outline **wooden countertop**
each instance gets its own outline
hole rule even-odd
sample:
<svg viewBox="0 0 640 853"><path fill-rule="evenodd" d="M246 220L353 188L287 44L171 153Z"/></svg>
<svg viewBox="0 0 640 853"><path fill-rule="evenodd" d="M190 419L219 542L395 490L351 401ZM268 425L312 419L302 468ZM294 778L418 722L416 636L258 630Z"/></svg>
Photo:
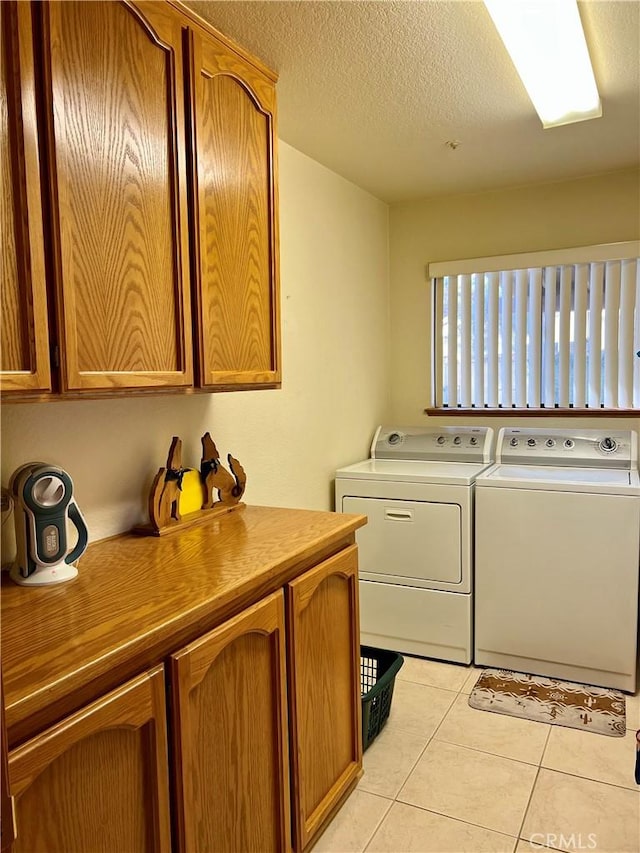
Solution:
<svg viewBox="0 0 640 853"><path fill-rule="evenodd" d="M364 516L302 510L246 506L200 525L162 537L140 537L128 534L91 545L79 563L78 579L56 587L25 588L15 585L5 576L2 581L2 668L10 747L102 694L286 583L302 571L354 541L355 530L367 522Z"/></svg>

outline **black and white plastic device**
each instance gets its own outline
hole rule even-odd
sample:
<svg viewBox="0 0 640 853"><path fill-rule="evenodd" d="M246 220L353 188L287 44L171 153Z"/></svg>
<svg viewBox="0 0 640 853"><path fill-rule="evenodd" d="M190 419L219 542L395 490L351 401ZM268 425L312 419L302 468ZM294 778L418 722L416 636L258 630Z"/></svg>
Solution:
<svg viewBox="0 0 640 853"><path fill-rule="evenodd" d="M86 524L73 496L73 483L68 473L57 466L39 462L31 462L22 466L15 471L10 480L10 489L14 504L14 509L17 555L10 572L11 579L19 585L40 586L60 583L76 578L78 571L74 564L85 551L88 543L88 533ZM72 547L69 543L67 528L68 521L77 529L77 542Z"/></svg>

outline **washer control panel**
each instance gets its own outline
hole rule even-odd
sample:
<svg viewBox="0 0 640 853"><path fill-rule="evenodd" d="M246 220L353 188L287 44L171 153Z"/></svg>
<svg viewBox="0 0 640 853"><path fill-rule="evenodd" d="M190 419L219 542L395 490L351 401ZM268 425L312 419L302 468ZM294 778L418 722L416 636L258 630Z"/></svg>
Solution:
<svg viewBox="0 0 640 853"><path fill-rule="evenodd" d="M493 462L493 429L489 427L407 427L403 428L380 426L375 433L371 448L371 457L381 459L396 459L469 462Z"/></svg>
<svg viewBox="0 0 640 853"><path fill-rule="evenodd" d="M504 428L499 431L496 452L496 461L511 464L533 464L551 466L592 467L603 467L633 469L637 466L637 434L632 431L614 431L584 430L570 434L562 430Z"/></svg>

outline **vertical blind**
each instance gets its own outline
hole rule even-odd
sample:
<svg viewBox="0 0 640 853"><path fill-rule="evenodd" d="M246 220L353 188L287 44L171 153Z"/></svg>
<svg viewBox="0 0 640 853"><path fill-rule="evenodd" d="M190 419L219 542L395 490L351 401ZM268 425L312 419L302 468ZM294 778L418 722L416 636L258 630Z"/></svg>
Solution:
<svg viewBox="0 0 640 853"><path fill-rule="evenodd" d="M435 406L446 408L512 408L640 409L640 241L566 250L433 264L428 269L434 283L433 327Z"/></svg>

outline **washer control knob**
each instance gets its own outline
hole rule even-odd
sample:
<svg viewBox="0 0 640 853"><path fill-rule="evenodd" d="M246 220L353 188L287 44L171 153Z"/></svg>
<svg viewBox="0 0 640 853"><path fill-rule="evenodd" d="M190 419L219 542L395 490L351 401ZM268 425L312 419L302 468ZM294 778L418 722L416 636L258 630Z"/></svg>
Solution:
<svg viewBox="0 0 640 853"><path fill-rule="evenodd" d="M389 435L388 439L388 443L393 446L394 446L400 443L402 439L401 435L397 432L394 432Z"/></svg>
<svg viewBox="0 0 640 853"><path fill-rule="evenodd" d="M575 443L573 439L569 438L564 441L564 447L567 449L571 449L574 447Z"/></svg>
<svg viewBox="0 0 640 853"><path fill-rule="evenodd" d="M554 447L556 443L554 439L552 438L548 438L545 443L547 448L552 448Z"/></svg>
<svg viewBox="0 0 640 853"><path fill-rule="evenodd" d="M453 444L457 446L461 444L461 437L459 436L455 436L453 439Z"/></svg>
<svg viewBox="0 0 640 853"><path fill-rule="evenodd" d="M513 447L517 447L518 445L518 440L516 437L512 437L510 440L510 446Z"/></svg>
<svg viewBox="0 0 640 853"><path fill-rule="evenodd" d="M441 435L437 437L436 442L437 444L441 446L445 444L446 439L445 436Z"/></svg>
<svg viewBox="0 0 640 853"><path fill-rule="evenodd" d="M531 447L535 447L536 445L536 440L533 438L529 438L527 441L528 446Z"/></svg>
<svg viewBox="0 0 640 853"><path fill-rule="evenodd" d="M605 453L609 453L614 452L617 448L617 442L611 437L604 437L599 443L599 449Z"/></svg>
<svg viewBox="0 0 640 853"><path fill-rule="evenodd" d="M476 436L472 436L470 439L470 445L472 446L476 446L478 442L478 440Z"/></svg>

